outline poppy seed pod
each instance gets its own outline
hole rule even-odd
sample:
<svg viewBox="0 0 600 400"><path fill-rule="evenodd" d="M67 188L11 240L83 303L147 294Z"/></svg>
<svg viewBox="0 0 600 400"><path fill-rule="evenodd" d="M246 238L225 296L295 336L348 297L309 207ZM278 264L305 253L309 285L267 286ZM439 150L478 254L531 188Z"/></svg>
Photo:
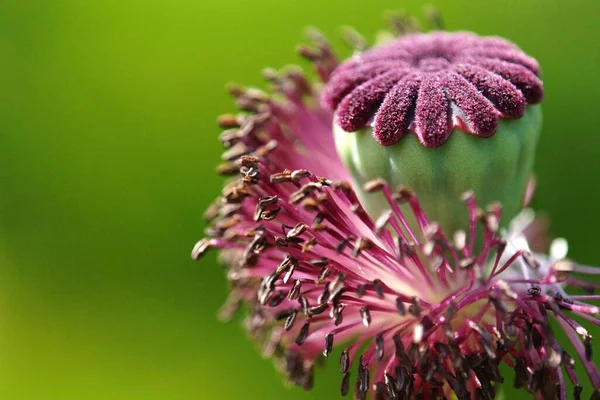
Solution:
<svg viewBox="0 0 600 400"><path fill-rule="evenodd" d="M544 94L537 62L511 43L496 37L481 37L465 32L453 33L436 31L431 33L415 33L403 36L381 46L357 53L334 71L322 94L322 103L335 112L333 129L338 153L359 187L371 179L382 178L395 187L406 186L417 192L425 211L449 231L464 228L465 213L457 207L455 199L467 190L474 190L483 204L502 202L506 221L512 219L522 208L533 168L534 157L542 123L540 103ZM373 213L381 212L383 205L361 192L359 196L368 210Z"/></svg>

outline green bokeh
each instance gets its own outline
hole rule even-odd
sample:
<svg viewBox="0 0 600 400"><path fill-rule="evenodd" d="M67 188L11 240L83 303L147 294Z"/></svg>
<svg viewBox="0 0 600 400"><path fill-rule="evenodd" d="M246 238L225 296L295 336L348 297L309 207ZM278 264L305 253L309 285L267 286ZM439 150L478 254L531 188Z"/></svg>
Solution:
<svg viewBox="0 0 600 400"><path fill-rule="evenodd" d="M211 257L198 264L189 261L189 250L203 234L202 210L220 190L221 181L212 174L220 153L214 116L234 109L223 88L229 80L261 86L260 71L265 65L277 67L298 61L293 51L306 24L313 24L332 36L342 24L350 24L369 34L381 27L381 12L399 7L418 13L423 3L415 1L281 0L7 0L0 2L0 310L0 399L280 399L337 398L338 377L334 370L318 375L314 393L284 387L270 362L260 358L238 324L220 325L214 316L226 293L223 271ZM600 167L597 98L600 91L599 1L517 0L490 1L440 0L438 4L450 28L502 35L515 41L542 63L547 97L544 104L545 126L539 149L537 207L553 216L552 230L571 239L571 255L586 263L599 263L595 233L600 217L598 205Z"/></svg>

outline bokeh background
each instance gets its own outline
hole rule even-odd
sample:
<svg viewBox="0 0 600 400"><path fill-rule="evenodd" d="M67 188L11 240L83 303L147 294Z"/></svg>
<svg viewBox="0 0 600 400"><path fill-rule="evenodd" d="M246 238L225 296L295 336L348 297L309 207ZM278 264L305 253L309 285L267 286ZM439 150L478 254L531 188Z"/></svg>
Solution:
<svg viewBox="0 0 600 400"><path fill-rule="evenodd" d="M383 26L382 11L402 9L420 14L422 1L274 0L3 0L0 4L0 400L44 399L337 399L339 377L334 367L316 377L316 389L310 393L285 387L269 361L262 360L237 322L221 326L215 315L225 296L225 278L213 255L197 264L189 260L190 249L203 232L202 211L220 190L221 181L212 173L221 153L215 116L234 109L223 87L229 80L262 87L261 68L300 62L293 51L306 25L313 25L335 38L341 25L351 24L371 38ZM514 0L491 1L441 0L437 2L449 28L501 35L513 40L542 63L546 90L545 125L537 166L539 186L535 206L553 216L552 231L570 238L572 256L585 263L599 263L598 246L600 151L598 100L600 93L600 1Z"/></svg>

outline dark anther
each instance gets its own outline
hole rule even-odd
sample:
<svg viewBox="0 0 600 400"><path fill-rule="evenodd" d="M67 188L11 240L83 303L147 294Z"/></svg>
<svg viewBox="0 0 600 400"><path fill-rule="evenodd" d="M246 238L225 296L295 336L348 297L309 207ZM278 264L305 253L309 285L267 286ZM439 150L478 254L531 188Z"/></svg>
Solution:
<svg viewBox="0 0 600 400"><path fill-rule="evenodd" d="M493 340L492 336L489 332L478 325L474 323L471 326L472 329L478 333L481 339L480 343L486 352L489 358L495 358L495 352L492 346L493 344Z"/></svg>
<svg viewBox="0 0 600 400"><path fill-rule="evenodd" d="M340 390L341 396L345 396L348 394L349 390L350 373L349 372L345 372L341 382L341 386Z"/></svg>
<svg viewBox="0 0 600 400"><path fill-rule="evenodd" d="M588 334L584 337L585 356L587 361L592 361L593 354L592 347L592 336Z"/></svg>
<svg viewBox="0 0 600 400"><path fill-rule="evenodd" d="M317 300L317 303L320 304L327 303L329 299L330 294L329 291L329 285L327 285L319 296Z"/></svg>
<svg viewBox="0 0 600 400"><path fill-rule="evenodd" d="M387 390L386 385L382 382L377 382L375 386L375 400L388 400L387 394Z"/></svg>
<svg viewBox="0 0 600 400"><path fill-rule="evenodd" d="M497 296L494 292L493 292L489 294L489 299L491 303L492 303L496 310L500 315L500 316L504 316L505 315L507 311L503 303Z"/></svg>
<svg viewBox="0 0 600 400"><path fill-rule="evenodd" d="M535 349L540 349L543 345L544 341L544 337L536 327L532 327L532 339L533 345Z"/></svg>
<svg viewBox="0 0 600 400"><path fill-rule="evenodd" d="M270 275L270 276L263 278L259 287L257 291L257 295L260 303L264 305L266 304L271 295L274 293L274 286L275 288L274 282L277 277L276 275Z"/></svg>
<svg viewBox="0 0 600 400"><path fill-rule="evenodd" d="M385 373L384 378L384 382L387 389L388 396L390 400L398 400L398 391L396 387L396 382L393 376L392 376L387 373Z"/></svg>
<svg viewBox="0 0 600 400"><path fill-rule="evenodd" d="M415 378L413 374L409 374L407 380L407 381L404 387L404 399L408 399L412 398L412 396L414 388L414 382Z"/></svg>
<svg viewBox="0 0 600 400"><path fill-rule="evenodd" d="M504 379L502 375L498 366L498 362L496 362L494 358L488 358L486 364L482 367L486 372L492 382L493 381L499 383L503 383Z"/></svg>
<svg viewBox="0 0 600 400"><path fill-rule="evenodd" d="M328 357L331 352L333 348L333 343L334 337L332 333L330 333L326 335L325 340L325 347L323 351L323 355L326 357Z"/></svg>
<svg viewBox="0 0 600 400"><path fill-rule="evenodd" d="M561 352L561 364L566 368L570 368L570 369L574 368L575 364L575 363L572 357L563 349Z"/></svg>
<svg viewBox="0 0 600 400"><path fill-rule="evenodd" d="M312 175L310 171L303 169L298 169L300 170L296 170L291 173L291 179L296 182L297 182L301 179L310 177Z"/></svg>
<svg viewBox="0 0 600 400"><path fill-rule="evenodd" d="M267 196L259 199L258 205L263 208L265 208L269 206L274 205L278 203L278 197L276 196Z"/></svg>
<svg viewBox="0 0 600 400"><path fill-rule="evenodd" d="M304 185L299 189L291 194L289 200L290 204L296 204L305 198L310 194L317 190L322 189L322 185L315 182L311 182Z"/></svg>
<svg viewBox="0 0 600 400"><path fill-rule="evenodd" d="M383 358L384 354L384 341L383 337L381 334L377 335L375 339L376 357L376 361L380 361Z"/></svg>
<svg viewBox="0 0 600 400"><path fill-rule="evenodd" d="M435 363L431 363L431 364L427 370L427 372L424 378L425 381L428 382L432 382L433 377L438 367Z"/></svg>
<svg viewBox="0 0 600 400"><path fill-rule="evenodd" d="M371 242L366 239L362 238L358 238L354 243L354 247L352 251L352 255L353 257L357 257L361 254L362 250L369 248L371 246Z"/></svg>
<svg viewBox="0 0 600 400"><path fill-rule="evenodd" d="M525 388L529 387L532 375L528 370L525 361L521 358L517 358L514 367L515 375L514 388Z"/></svg>
<svg viewBox="0 0 600 400"><path fill-rule="evenodd" d="M573 396L574 400L581 400L581 394L583 390L583 387L579 384L575 384L573 390Z"/></svg>
<svg viewBox="0 0 600 400"><path fill-rule="evenodd" d="M450 353L450 348L445 344L441 342L435 342L434 344L434 348L443 358L447 358Z"/></svg>
<svg viewBox="0 0 600 400"><path fill-rule="evenodd" d="M322 268L328 265L328 260L325 258L317 258L319 259L314 259L309 261L310 264L316 267L321 268Z"/></svg>
<svg viewBox="0 0 600 400"><path fill-rule="evenodd" d="M308 227L306 224L302 223L298 223L286 234L287 238L295 238L299 236L306 231L307 227Z"/></svg>
<svg viewBox="0 0 600 400"><path fill-rule="evenodd" d="M367 306L360 308L360 313L362 320L363 324L368 328L371 322L371 316L369 310Z"/></svg>
<svg viewBox="0 0 600 400"><path fill-rule="evenodd" d="M350 238L345 238L340 242L336 248L336 253L338 253L339 254L343 252L346 247L349 243L350 242Z"/></svg>
<svg viewBox="0 0 600 400"><path fill-rule="evenodd" d="M322 213L317 213L314 218L313 220L313 224L322 224L325 219L325 215Z"/></svg>
<svg viewBox="0 0 600 400"><path fill-rule="evenodd" d="M475 369L476 375L481 384L480 392L478 392L484 396L478 397L479 398L489 400L494 400L496 397L494 385L492 382L492 379L485 365L483 365Z"/></svg>
<svg viewBox="0 0 600 400"><path fill-rule="evenodd" d="M343 314L342 312L345 307L343 304L338 306L333 309L332 316L333 322L335 326L339 326L342 323L343 319Z"/></svg>
<svg viewBox="0 0 600 400"><path fill-rule="evenodd" d="M459 374L455 377L451 374L446 375L446 379L454 393L455 393L458 400L470 400L471 398L470 392L468 390L464 378Z"/></svg>
<svg viewBox="0 0 600 400"><path fill-rule="evenodd" d="M337 299L339 295L341 295L342 292L344 288L344 281L345 277L344 274L338 273L332 280L328 285L327 288L329 296L329 300L333 300Z"/></svg>
<svg viewBox="0 0 600 400"><path fill-rule="evenodd" d="M270 182L273 184L283 183L287 182L291 182L291 173L287 172L283 172L281 173L277 173L270 176Z"/></svg>
<svg viewBox="0 0 600 400"><path fill-rule="evenodd" d="M357 390L361 393L366 394L368 390L369 386L369 372L367 366L363 362L362 355L359 360L358 373L357 386Z"/></svg>
<svg viewBox="0 0 600 400"><path fill-rule="evenodd" d="M410 361L410 365L416 364L417 368L419 368L419 364L421 364L420 359L418 352L419 353L418 345L415 343L410 343L409 348L408 346L407 356Z"/></svg>
<svg viewBox="0 0 600 400"><path fill-rule="evenodd" d="M287 284L291 278L295 270L295 265L292 265L292 267L288 269L283 278L282 281L285 284Z"/></svg>
<svg viewBox="0 0 600 400"><path fill-rule="evenodd" d="M192 251L191 255L192 259L197 260L198 260L210 249L211 245L210 246L210 241L206 239L203 239L198 242L197 242Z"/></svg>
<svg viewBox="0 0 600 400"><path fill-rule="evenodd" d="M302 281L299 279L297 279L294 283L294 284L288 295L288 299L290 300L294 300L298 298L300 294L301 287Z"/></svg>
<svg viewBox="0 0 600 400"><path fill-rule="evenodd" d="M552 370L547 367L543 367L538 369L534 375L535 383L533 386L535 386L535 391L540 394L542 399L556 399L557 397L559 387L558 383L553 377Z"/></svg>
<svg viewBox="0 0 600 400"><path fill-rule="evenodd" d="M245 155L241 157L241 160L242 166L249 168L258 168L260 159L258 157Z"/></svg>
<svg viewBox="0 0 600 400"><path fill-rule="evenodd" d="M358 284L356 291L357 295L359 298L364 296L367 288L365 284L360 284L359 286Z"/></svg>
<svg viewBox="0 0 600 400"><path fill-rule="evenodd" d="M373 282L373 286L376 292L377 296L381 299L384 297L383 288L381 280L377 279L376 278Z"/></svg>
<svg viewBox="0 0 600 400"><path fill-rule="evenodd" d="M403 301L400 297L397 297L396 300L396 307L399 314L399 315L404 316L406 315L406 308Z"/></svg>
<svg viewBox="0 0 600 400"><path fill-rule="evenodd" d="M295 343L298 345L302 345L308 336L310 323L306 322L302 327L297 337L296 338Z"/></svg>
<svg viewBox="0 0 600 400"><path fill-rule="evenodd" d="M404 346L400 337L397 333L396 335L393 336L394 346L395 344L395 355L402 365L408 368L412 368L412 364L407 355Z"/></svg>
<svg viewBox="0 0 600 400"><path fill-rule="evenodd" d="M276 307L280 305L286 297L286 293L283 291L279 291L274 295L272 296L268 302L268 306L271 307Z"/></svg>
<svg viewBox="0 0 600 400"><path fill-rule="evenodd" d="M330 270L327 268L323 268L320 272L316 280L315 281L316 284L320 284L324 282L326 280L330 273Z"/></svg>
<svg viewBox="0 0 600 400"><path fill-rule="evenodd" d="M540 296L541 292L541 287L537 286L534 286L528 289L528 294L533 297L535 297Z"/></svg>
<svg viewBox="0 0 600 400"><path fill-rule="evenodd" d="M525 341L524 346L527 351L531 350L533 346L532 331L533 327L528 323L525 323L523 327L523 333L524 339Z"/></svg>
<svg viewBox="0 0 600 400"><path fill-rule="evenodd" d="M294 309L293 309L292 313L288 315L285 322L284 327L285 330L288 331L293 327L294 322L295 322L298 310Z"/></svg>
<svg viewBox="0 0 600 400"><path fill-rule="evenodd" d="M340 359L340 373L345 374L348 370L350 366L350 358L349 353L347 349L344 349L341 354Z"/></svg>
<svg viewBox="0 0 600 400"><path fill-rule="evenodd" d="M418 297L413 297L411 300L412 303L408 310L410 314L418 318L420 317L421 311L421 305L420 301Z"/></svg>
<svg viewBox="0 0 600 400"><path fill-rule="evenodd" d="M291 315L297 312L297 310L292 308L291 309L287 309L277 312L276 317L275 315L276 320L281 320L286 319Z"/></svg>
<svg viewBox="0 0 600 400"><path fill-rule="evenodd" d="M395 367L396 391L398 392L398 396L401 397L404 390L407 384L409 384L409 373L407 369L404 367L399 365Z"/></svg>
<svg viewBox="0 0 600 400"><path fill-rule="evenodd" d="M308 316L308 310L309 306L308 301L304 296L300 296L298 299L298 301L301 306L301 308L303 313Z"/></svg>
<svg viewBox="0 0 600 400"><path fill-rule="evenodd" d="M286 271L293 266L297 266L297 260L293 257L289 255L286 255L285 259L280 263L275 272L275 275L279 275Z"/></svg>
<svg viewBox="0 0 600 400"><path fill-rule="evenodd" d="M312 307L309 307L307 311L308 311L307 316L310 317L320 314L326 310L328 306L328 304L326 303L322 303Z"/></svg>
<svg viewBox="0 0 600 400"><path fill-rule="evenodd" d="M421 325L423 326L424 332L426 332L434 326L434 324L429 316L425 315L421 320Z"/></svg>

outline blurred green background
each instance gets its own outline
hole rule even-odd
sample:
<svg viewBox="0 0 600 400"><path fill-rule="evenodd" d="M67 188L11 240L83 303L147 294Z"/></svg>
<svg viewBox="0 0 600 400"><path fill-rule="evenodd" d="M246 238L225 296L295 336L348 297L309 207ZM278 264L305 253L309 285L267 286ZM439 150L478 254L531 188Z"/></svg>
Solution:
<svg viewBox="0 0 600 400"><path fill-rule="evenodd" d="M213 173L221 151L215 117L234 108L223 87L230 81L262 86L261 68L299 62L294 51L305 25L314 25L334 37L341 25L350 24L371 37L383 25L381 15L384 10L404 9L419 14L422 1L277 0L5 0L0 3L0 333L0 399L280 399L337 398L339 377L334 370L318 375L314 392L286 388L268 360L262 360L238 324L220 325L215 315L226 294L223 272L212 255L200 263L191 263L188 252L203 232L202 210L219 193L221 182ZM517 0L489 1L441 0L437 2L449 28L501 35L513 40L542 63L546 90L544 132L539 151L537 207L553 216L552 230L570 239L572 256L585 263L599 263L597 230L600 214L598 99L600 92L600 1Z"/></svg>

